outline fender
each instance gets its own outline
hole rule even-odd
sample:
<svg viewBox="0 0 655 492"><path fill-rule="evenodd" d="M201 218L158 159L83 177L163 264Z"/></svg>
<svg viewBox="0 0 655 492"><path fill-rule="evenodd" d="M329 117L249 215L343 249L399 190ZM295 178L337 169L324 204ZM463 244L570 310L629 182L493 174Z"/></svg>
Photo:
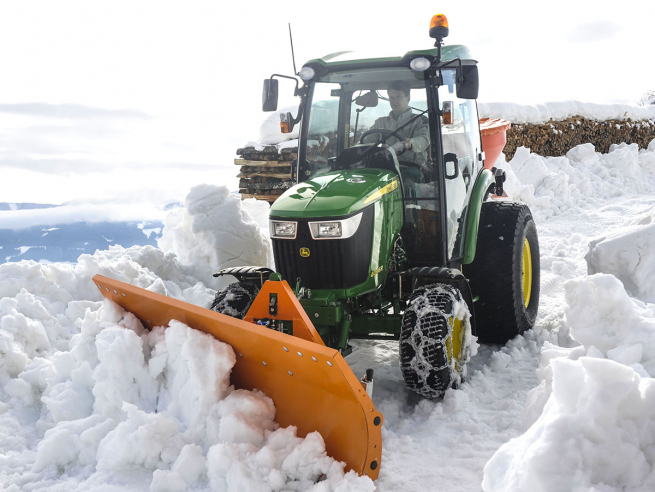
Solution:
<svg viewBox="0 0 655 492"><path fill-rule="evenodd" d="M468 214L466 220L466 230L464 257L461 263L468 264L472 263L475 257L480 216L481 206L491 186L495 183L493 173L487 169L483 169L479 174L477 178L470 198Z"/></svg>

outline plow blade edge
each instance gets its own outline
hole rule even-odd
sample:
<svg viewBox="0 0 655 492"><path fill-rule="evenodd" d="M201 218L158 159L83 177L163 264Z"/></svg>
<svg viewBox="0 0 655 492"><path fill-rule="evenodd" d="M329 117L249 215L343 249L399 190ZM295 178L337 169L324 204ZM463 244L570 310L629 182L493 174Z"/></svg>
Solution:
<svg viewBox="0 0 655 492"><path fill-rule="evenodd" d="M243 321L222 314L102 276L96 275L93 280L105 298L110 299L137 317L145 327L168 326L171 320L177 320L193 328L209 334L233 347L237 360L231 374L231 382L236 388L262 391L273 400L276 408L276 422L283 427L295 425L301 438L314 431L319 431L325 442L328 455L347 464L347 468L375 480L379 474L382 446L381 434L382 414L376 411L372 401L351 369L337 350L326 347L286 281L266 281ZM293 336L255 324L251 321L263 318L293 322ZM271 314L270 301L276 299L276 314Z"/></svg>

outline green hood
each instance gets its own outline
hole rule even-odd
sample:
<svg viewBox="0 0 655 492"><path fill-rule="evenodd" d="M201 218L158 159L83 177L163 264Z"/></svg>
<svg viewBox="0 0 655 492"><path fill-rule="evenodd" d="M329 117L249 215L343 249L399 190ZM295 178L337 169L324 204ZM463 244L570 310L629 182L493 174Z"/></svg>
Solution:
<svg viewBox="0 0 655 492"><path fill-rule="evenodd" d="M397 175L390 171L375 169L356 169L350 170L335 171L296 185L288 190L273 203L270 212L270 217L281 218L328 218L345 216L355 213L374 202L384 195L395 190L399 187L399 180Z"/></svg>

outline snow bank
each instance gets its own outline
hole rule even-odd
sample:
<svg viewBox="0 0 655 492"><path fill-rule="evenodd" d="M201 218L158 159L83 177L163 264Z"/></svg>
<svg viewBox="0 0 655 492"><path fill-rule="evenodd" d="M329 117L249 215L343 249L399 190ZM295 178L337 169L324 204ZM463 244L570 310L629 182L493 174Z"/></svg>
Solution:
<svg viewBox="0 0 655 492"><path fill-rule="evenodd" d="M551 120L560 121L575 116L579 116L598 121L631 119L636 120L655 120L655 106L636 106L620 104L602 104L584 103L577 101L562 101L560 102L553 102L537 105L522 105L504 102L488 103L478 103L480 117L503 118L513 123L544 124Z"/></svg>
<svg viewBox="0 0 655 492"><path fill-rule="evenodd" d="M655 380L641 377L632 369L612 361L590 357L582 357L577 360L556 358L550 362L552 369L552 392L540 417L526 433L502 446L485 467L482 488L488 492L579 490L653 490L655 486L655 448L652 437L655 432Z"/></svg>
<svg viewBox="0 0 655 492"><path fill-rule="evenodd" d="M592 241L586 258L589 274L602 272L615 275L625 286L627 291L645 302L655 303L655 207L651 212L638 221L639 225L628 228Z"/></svg>
<svg viewBox="0 0 655 492"><path fill-rule="evenodd" d="M0 481L5 488L38 490L69 489L90 490L109 483L117 489L165 491L194 489L229 490L373 490L372 482L353 473L344 474L343 465L328 457L321 436L316 433L299 439L293 427L281 429L274 423L275 409L272 401L261 393L234 389L228 380L236 358L230 346L174 320L166 330L162 326L149 331L132 315L108 300L101 300L88 276L72 267L46 266L24 262L0 265L0 279L10 278L33 289L12 294L7 287L0 305ZM62 301L47 294L63 292L55 281L69 290ZM106 264L106 258L101 256L95 261ZM75 300L80 297L95 299L90 301Z"/></svg>
<svg viewBox="0 0 655 492"><path fill-rule="evenodd" d="M165 252L174 254L178 262L191 272L195 278L199 279L207 286L217 289L228 284L235 279L220 278L216 279L211 275L223 268L248 265L259 266L272 266L272 248L268 236L263 233L259 223L242 207L240 198L230 194L225 186L200 185L191 189L185 200L185 207L170 212L166 219L162 236L158 241L158 246ZM257 210L261 213L261 209L248 204L249 210Z"/></svg>
<svg viewBox="0 0 655 492"><path fill-rule="evenodd" d="M170 252L151 247L113 248L80 257L75 265L53 263L46 265L28 261L0 264L0 488L6 490L127 490L176 491L190 490L256 490L373 491L373 481L344 471L344 465L327 456L322 437L317 432L300 439L294 427L281 428L274 422L275 408L271 399L259 392L233 389L228 378L236 359L232 347L176 321L148 332L137 318L101 296L90 277L100 274L205 307L209 306L214 295L209 276L224 265L268 264L271 250L258 222L268 226L260 205L245 204L259 219L253 220L237 198L231 196L225 187L199 186L190 191L184 209L170 212L161 242Z"/></svg>
<svg viewBox="0 0 655 492"><path fill-rule="evenodd" d="M652 437L655 427L655 383L651 376L655 374L655 314L651 306L630 298L619 280L612 275L598 274L565 282L565 319L559 334L561 348L546 341L542 348L542 359L537 374L542 383L529 393L523 412L523 423L526 433L502 446L485 467L483 485L484 491L555 490L643 490L652 490L655 485L655 447Z"/></svg>
<svg viewBox="0 0 655 492"><path fill-rule="evenodd" d="M651 143L648 149L639 150L637 144L629 145L623 144L611 146L610 152L606 154L596 153L593 144L585 144L574 147L563 157L544 157L530 152L528 148L520 147L513 158L508 164L501 155L495 166L505 170L507 175L505 190L510 197L528 204L539 221L579 207L598 207L610 198L632 194L642 194L655 192L655 144Z"/></svg>
<svg viewBox="0 0 655 492"><path fill-rule="evenodd" d="M655 375L655 315L652 305L646 305L629 297L622 283L612 275L597 274L589 277L571 280L565 282L566 320L572 338L586 347L595 347L601 354L630 365L641 364L633 367L640 372Z"/></svg>
<svg viewBox="0 0 655 492"><path fill-rule="evenodd" d="M618 490L655 490L655 381L655 306L630 297L626 289L646 302L652 301L654 292L652 274L655 269L655 209L651 209L614 233L591 242L586 258L589 272L607 272L571 279L564 283L565 309L558 335L560 347L545 341L541 353L541 363L536 373L541 383L528 394L523 413L524 434L503 445L485 466L482 486L485 491ZM622 159L608 160L620 164L622 172L613 175L634 178L641 176L646 182L651 177L645 169L651 162L650 151L635 152L630 146L616 146L610 154L620 151ZM594 162L600 172L603 156L587 153L582 145L568 152L583 168ZM543 166L524 175L543 182L551 171ZM590 193L603 198L603 184L593 183L589 172ZM625 180L622 185L627 189L640 190L638 183ZM532 162L537 166L549 164L537 159Z"/></svg>

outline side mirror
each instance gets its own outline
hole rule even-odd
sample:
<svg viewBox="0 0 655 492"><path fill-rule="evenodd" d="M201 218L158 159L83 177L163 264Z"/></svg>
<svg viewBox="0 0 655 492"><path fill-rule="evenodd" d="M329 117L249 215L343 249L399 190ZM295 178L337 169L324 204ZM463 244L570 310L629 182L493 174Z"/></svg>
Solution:
<svg viewBox="0 0 655 492"><path fill-rule="evenodd" d="M444 159L445 175L446 179L450 180L455 179L459 176L459 169L458 160L455 153L447 153L444 155ZM448 164L452 162L454 169L453 173L449 173L449 168Z"/></svg>
<svg viewBox="0 0 655 492"><path fill-rule="evenodd" d="M277 110L278 98L278 80L274 79L265 79L264 81L262 97L262 110L265 112L271 112Z"/></svg>
<svg viewBox="0 0 655 492"><path fill-rule="evenodd" d="M477 65L462 65L457 74L457 80L456 93L458 98L465 99L477 99L479 90L479 82L478 69Z"/></svg>
<svg viewBox="0 0 655 492"><path fill-rule="evenodd" d="M355 103L359 106L368 107L376 107L378 104L378 97L377 92L373 91L369 91L369 92L360 96L355 99Z"/></svg>

